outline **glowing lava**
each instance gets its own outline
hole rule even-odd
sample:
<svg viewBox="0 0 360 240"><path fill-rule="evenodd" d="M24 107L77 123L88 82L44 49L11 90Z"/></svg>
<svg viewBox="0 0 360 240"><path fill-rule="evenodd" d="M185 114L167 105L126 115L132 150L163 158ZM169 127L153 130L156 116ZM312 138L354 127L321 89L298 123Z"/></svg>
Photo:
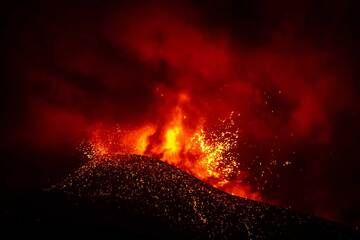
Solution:
<svg viewBox="0 0 360 240"><path fill-rule="evenodd" d="M231 118L227 119L221 121L219 129L213 130L206 128L204 119L197 119L196 127L189 127L185 122L187 116L183 111L184 96L180 94L178 104L171 112L167 122L162 126L151 123L145 124L141 127L125 129L120 127L97 127L92 133L88 146L90 147L85 152L89 158L95 158L107 156L111 157L120 154L137 154L150 156L158 158L185 171L203 181L213 186L231 194L256 200L260 200L260 196L258 192L253 192L249 186L243 182L244 179L243 172L240 168L238 152L234 151L238 143L239 133L237 129L234 130L234 124Z"/></svg>

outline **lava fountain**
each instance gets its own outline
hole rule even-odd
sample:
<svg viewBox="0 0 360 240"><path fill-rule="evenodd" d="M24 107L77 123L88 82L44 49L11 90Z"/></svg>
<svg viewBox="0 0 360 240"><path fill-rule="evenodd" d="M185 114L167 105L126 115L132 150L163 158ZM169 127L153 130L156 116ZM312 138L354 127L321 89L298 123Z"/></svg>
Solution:
<svg viewBox="0 0 360 240"><path fill-rule="evenodd" d="M91 159L97 159L105 157L103 156L113 157L120 154L136 154L154 157L179 168L201 180L217 188L234 195L255 200L261 200L260 194L252 189L245 181L246 172L241 167L240 155L236 150L240 138L239 129L236 128L233 118L234 112L231 112L227 118L218 120L216 126L208 127L205 118L193 119L189 116L185 110L190 98L187 94L179 93L176 106L169 113L169 117L164 120L162 125L158 125L154 123L148 123L141 126L126 128L118 126L112 127L98 126L92 131L90 139L83 149L86 155ZM190 117L191 122L197 122L191 126L188 123Z"/></svg>

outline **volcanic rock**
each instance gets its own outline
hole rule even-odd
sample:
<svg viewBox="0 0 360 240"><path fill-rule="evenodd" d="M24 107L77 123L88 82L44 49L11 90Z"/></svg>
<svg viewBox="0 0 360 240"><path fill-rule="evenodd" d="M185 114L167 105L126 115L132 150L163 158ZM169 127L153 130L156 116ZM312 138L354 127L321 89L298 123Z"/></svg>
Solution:
<svg viewBox="0 0 360 240"><path fill-rule="evenodd" d="M122 236L168 239L314 239L356 239L356 234L345 227L310 216L295 213L289 210L275 207L230 195L212 187L175 167L153 158L135 155L122 155L115 157L105 157L89 161L59 184L37 195L31 205L31 211L26 210L26 217L20 218L14 214L8 214L7 218L16 223L33 223L38 227L45 227L62 226L62 229L69 229L70 225L76 229L85 229L89 232L101 229L106 229Z"/></svg>

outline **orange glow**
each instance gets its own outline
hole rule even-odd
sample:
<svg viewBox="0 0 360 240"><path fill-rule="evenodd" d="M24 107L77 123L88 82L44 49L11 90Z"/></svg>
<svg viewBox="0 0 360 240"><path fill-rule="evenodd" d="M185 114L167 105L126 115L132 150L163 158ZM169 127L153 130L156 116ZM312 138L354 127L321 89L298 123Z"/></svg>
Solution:
<svg viewBox="0 0 360 240"><path fill-rule="evenodd" d="M134 150L133 148L134 153L138 153L141 154L145 153L146 149L149 144L149 142L148 138L156 132L156 128L150 125L149 125L133 131L132 130L131 134L127 134L123 140L123 144L126 145L130 143L134 146Z"/></svg>
<svg viewBox="0 0 360 240"><path fill-rule="evenodd" d="M239 160L236 155L232 151L236 145L238 140L238 132L229 130L216 133L205 129L203 122L197 119L191 119L198 123L196 128L189 128L184 122L188 119L184 113L183 106L189 102L190 98L184 94L180 94L178 100L178 105L170 112L168 121L165 121L164 126L157 126L153 124L147 124L138 128L125 130L121 129L113 130L105 130L106 128L100 127L93 132L90 142L91 149L86 154L91 158L95 158L98 156L124 154L138 154L156 157L189 173L201 180L215 187L231 194L256 200L260 200L260 195L252 191L249 186L239 181L242 177L239 167Z"/></svg>
<svg viewBox="0 0 360 240"><path fill-rule="evenodd" d="M184 135L181 116L182 114L181 110L178 107L176 110L175 118L169 125L166 129L165 132L164 136L163 143L160 148L160 152L156 152L159 154L159 153L163 153L163 159L168 162L171 163L175 164L179 162L180 158L179 157L180 152L182 149L184 144L183 139L184 141Z"/></svg>

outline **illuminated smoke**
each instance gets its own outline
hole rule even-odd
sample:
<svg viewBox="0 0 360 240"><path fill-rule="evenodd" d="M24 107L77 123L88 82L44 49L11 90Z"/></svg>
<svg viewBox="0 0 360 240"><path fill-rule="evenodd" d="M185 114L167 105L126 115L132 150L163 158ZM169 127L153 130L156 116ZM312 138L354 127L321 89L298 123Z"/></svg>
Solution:
<svg viewBox="0 0 360 240"><path fill-rule="evenodd" d="M197 6L157 1L146 4L122 4L117 1L104 1L99 8L97 4L38 3L43 7L28 12L32 17L22 19L22 10L8 22L16 33L14 45L4 45L11 56L6 59L14 73L15 83L7 84L14 87L9 93L16 104L10 103L4 118L8 122L4 142L13 144L16 153L21 146L51 153L49 159L55 159L53 151L66 152L76 148L83 138L90 145L89 156L109 154L136 153L157 157L227 192L285 206L291 205L298 209L336 218L337 212L348 211L348 206L358 206L356 198L350 197L345 201L343 196L352 196L357 188L347 172L356 168L357 159L349 155L359 152L352 142L359 123L352 113L358 111L358 99L354 97L351 75L351 66L343 52L341 42L330 43L335 39L342 38L342 34L331 36L332 20L341 19L341 4L334 6L329 1L321 11L311 11L312 1L296 1L288 4L284 1L271 1L263 4L256 1L245 1L249 6L241 5L242 1L228 1ZM36 166L43 165L57 171L68 162L77 165L69 158L59 156L57 160L36 162ZM233 8L228 2L238 2L242 8ZM326 23L316 26L316 19L326 19ZM232 15L220 10L227 5ZM326 11L330 18L321 18ZM23 19L24 26L17 25ZM46 174L54 173L47 169Z"/></svg>

